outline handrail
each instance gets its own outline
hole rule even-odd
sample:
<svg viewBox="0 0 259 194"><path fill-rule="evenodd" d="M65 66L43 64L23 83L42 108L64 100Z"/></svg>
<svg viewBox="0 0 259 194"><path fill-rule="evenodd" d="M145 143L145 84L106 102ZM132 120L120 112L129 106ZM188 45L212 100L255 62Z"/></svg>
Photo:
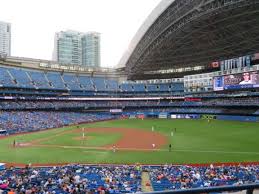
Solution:
<svg viewBox="0 0 259 194"><path fill-rule="evenodd" d="M252 194L254 189L259 189L259 183L254 183L250 184L241 185L231 186L222 186L202 188L187 189L175 190L165 191L161 191L147 192L142 194L181 194L198 193L209 193L213 192L234 191L239 191L246 190L246 193L248 194Z"/></svg>

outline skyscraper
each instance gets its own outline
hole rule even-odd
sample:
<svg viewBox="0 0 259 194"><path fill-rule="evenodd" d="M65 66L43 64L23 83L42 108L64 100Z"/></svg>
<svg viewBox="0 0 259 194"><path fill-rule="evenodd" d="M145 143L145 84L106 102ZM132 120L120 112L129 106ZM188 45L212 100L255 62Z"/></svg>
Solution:
<svg viewBox="0 0 259 194"><path fill-rule="evenodd" d="M81 65L81 57L82 59L81 50L81 36L79 32L71 31L62 31L55 34L55 39L54 54L53 59L59 62L59 63L66 64Z"/></svg>
<svg viewBox="0 0 259 194"><path fill-rule="evenodd" d="M87 66L100 67L100 33L94 32L90 32L85 34L82 36L82 64L83 66Z"/></svg>
<svg viewBox="0 0 259 194"><path fill-rule="evenodd" d="M0 20L0 54L7 54L5 55L10 56L11 54L11 25L10 23L2 22Z"/></svg>
<svg viewBox="0 0 259 194"><path fill-rule="evenodd" d="M83 33L74 31L62 31L55 34L55 44L54 48L53 59L63 64L68 64L85 66L98 67L100 66L100 34L96 32Z"/></svg>

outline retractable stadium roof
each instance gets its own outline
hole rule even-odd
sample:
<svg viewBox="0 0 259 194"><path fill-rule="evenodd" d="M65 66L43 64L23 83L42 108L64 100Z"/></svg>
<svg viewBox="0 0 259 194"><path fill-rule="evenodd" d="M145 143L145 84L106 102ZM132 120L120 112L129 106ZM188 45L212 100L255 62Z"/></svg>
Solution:
<svg viewBox="0 0 259 194"><path fill-rule="evenodd" d="M167 70L175 68L201 66L205 66L214 61L222 60L241 56L259 51L259 0L163 0L153 11L141 27L130 44L129 48L120 61L119 66L124 66L128 75L128 79L148 79L180 77L191 72L181 73L162 74L160 70Z"/></svg>

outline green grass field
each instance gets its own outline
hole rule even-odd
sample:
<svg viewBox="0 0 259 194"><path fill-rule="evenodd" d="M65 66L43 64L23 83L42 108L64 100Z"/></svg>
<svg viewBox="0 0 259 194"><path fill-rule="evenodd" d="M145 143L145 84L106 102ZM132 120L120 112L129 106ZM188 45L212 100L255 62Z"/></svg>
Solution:
<svg viewBox="0 0 259 194"><path fill-rule="evenodd" d="M90 124L81 125L80 127L91 128L107 127L116 128L133 128L143 130L151 130L152 126L155 126L155 130L167 136L172 145L172 152L168 152L167 146L158 151L118 151L114 153L110 150L83 149L79 148L37 147L12 148L12 143L14 139L20 142L36 141L40 139L44 139L39 144L51 145L55 144L71 146L104 146L116 142L121 136L121 134L112 133L108 135L106 134L92 132L86 135L92 137L86 142L72 140L77 137L77 134L65 133L77 127L69 127L51 130L30 134L9 137L4 139L0 139L0 162L32 163L61 163L65 162L78 163L118 163L122 164L135 163L155 164L174 163L199 163L232 162L259 162L259 142L258 138L259 132L259 123L238 122L230 121L212 121L208 123L207 120L139 120L135 119L133 120L121 120L101 122ZM171 138L170 133L173 128L177 128L177 132ZM53 138L44 140L51 136ZM63 135L56 135L61 133Z"/></svg>

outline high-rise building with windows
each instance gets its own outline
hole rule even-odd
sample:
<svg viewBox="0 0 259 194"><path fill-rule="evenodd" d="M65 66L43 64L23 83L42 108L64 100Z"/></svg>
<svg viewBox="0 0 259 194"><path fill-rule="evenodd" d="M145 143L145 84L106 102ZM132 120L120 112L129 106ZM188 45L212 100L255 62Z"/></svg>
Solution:
<svg viewBox="0 0 259 194"><path fill-rule="evenodd" d="M81 65L81 57L82 59L81 50L81 35L79 32L71 31L62 31L55 34L55 38L54 53L53 59L57 61L62 64L68 64L77 65Z"/></svg>
<svg viewBox="0 0 259 194"><path fill-rule="evenodd" d="M82 36L82 64L83 66L87 66L100 67L100 33L94 32L90 32L85 34Z"/></svg>
<svg viewBox="0 0 259 194"><path fill-rule="evenodd" d="M3 54L9 56L11 55L11 25L10 23L2 22L0 20L0 54L3 55Z"/></svg>
<svg viewBox="0 0 259 194"><path fill-rule="evenodd" d="M62 31L55 34L55 43L54 48L53 59L57 61L62 64L68 64L85 66L98 67L100 66L100 34L96 32L83 33L74 31Z"/></svg>

